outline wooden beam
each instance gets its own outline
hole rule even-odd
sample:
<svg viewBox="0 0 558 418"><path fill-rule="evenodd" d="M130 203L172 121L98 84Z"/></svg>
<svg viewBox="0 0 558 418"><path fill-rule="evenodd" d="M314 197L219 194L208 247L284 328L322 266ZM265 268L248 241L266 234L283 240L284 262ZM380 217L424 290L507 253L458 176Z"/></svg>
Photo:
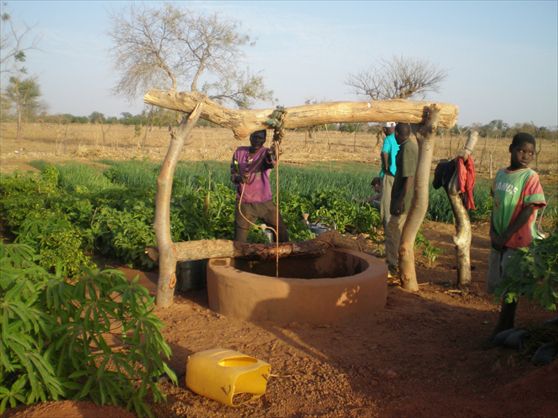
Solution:
<svg viewBox="0 0 558 418"><path fill-rule="evenodd" d="M432 106L433 102L402 100L383 100L366 102L333 102L298 106L286 108L284 127L290 129L333 123L379 122L395 121L417 124L422 121L424 108ZM202 102L204 106L200 117L226 128L232 129L237 139L245 139L251 132L268 127L266 123L274 109L246 110L235 110L226 108L211 100L206 96L197 92L181 92L152 89L147 92L144 97L145 103L168 109L190 113L198 103ZM438 127L450 128L454 126L457 120L458 112L457 106L450 104L436 103L439 113Z"/></svg>
<svg viewBox="0 0 558 418"><path fill-rule="evenodd" d="M173 253L177 262L226 257L238 257L254 259L274 259L276 255L276 244L258 244L244 243L228 240L220 239L216 240L199 240L173 243ZM278 249L280 259L291 256L316 256L324 254L328 248L333 247L350 249L362 251L362 246L358 241L345 237L336 231L328 231L311 240L299 242L280 243ZM154 262L159 260L159 250L154 247L147 247L146 253Z"/></svg>

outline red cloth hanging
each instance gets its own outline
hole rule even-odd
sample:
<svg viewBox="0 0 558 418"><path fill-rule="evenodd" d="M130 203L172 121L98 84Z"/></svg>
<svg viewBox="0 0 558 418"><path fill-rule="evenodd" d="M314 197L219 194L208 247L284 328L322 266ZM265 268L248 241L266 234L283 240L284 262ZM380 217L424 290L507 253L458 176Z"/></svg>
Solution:
<svg viewBox="0 0 558 418"><path fill-rule="evenodd" d="M462 194L466 209L476 209L474 201L473 193L475 182L475 173L474 162L472 156L470 156L465 160L461 157L456 157L456 166L458 181L459 192Z"/></svg>

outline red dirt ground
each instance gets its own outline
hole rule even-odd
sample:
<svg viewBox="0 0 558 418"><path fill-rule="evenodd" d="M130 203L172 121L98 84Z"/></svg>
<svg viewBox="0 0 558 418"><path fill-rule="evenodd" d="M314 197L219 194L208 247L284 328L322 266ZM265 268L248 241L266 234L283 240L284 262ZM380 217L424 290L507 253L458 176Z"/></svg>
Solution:
<svg viewBox="0 0 558 418"><path fill-rule="evenodd" d="M409 293L397 287L390 287L386 309L377 314L334 326L309 326L301 322L282 327L269 323L255 324L225 317L208 310L206 291L192 291L178 294L173 307L157 312L166 325L164 333L173 350L171 366L179 376L180 386L165 385L168 403L154 406L157 417L219 417L223 416L278 417L326 416L339 417L558 417L558 364L537 368L516 351L501 348L484 350L480 347L496 322L498 305L485 295L484 286L488 252L487 225L475 225L472 253L473 267L473 284L470 294L455 292L452 287L456 277L453 248L450 244L454 226L428 222L424 226L424 233L431 242L444 251L433 268L417 267L421 290L418 294ZM269 362L274 376L269 381L266 394L256 402L237 408L228 407L190 392L184 385L185 364L189 354L216 347L232 349ZM522 300L518 310L518 326L535 325L554 316ZM151 274L143 277L152 281L156 278Z"/></svg>

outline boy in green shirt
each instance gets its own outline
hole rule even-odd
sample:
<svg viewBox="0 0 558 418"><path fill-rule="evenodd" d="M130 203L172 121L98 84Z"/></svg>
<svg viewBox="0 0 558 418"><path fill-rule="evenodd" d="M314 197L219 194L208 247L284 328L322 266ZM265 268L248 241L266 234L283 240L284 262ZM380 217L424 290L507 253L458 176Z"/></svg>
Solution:
<svg viewBox="0 0 558 418"><path fill-rule="evenodd" d="M511 258L518 248L529 247L535 235L535 222L538 209L546 205L545 198L538 174L528 167L534 157L536 141L534 137L527 133L518 133L513 138L509 151L511 155L509 167L498 171L492 187L493 205L490 228L491 250L487 283L487 291L492 294L502 282ZM498 322L493 332L492 337L504 330L513 328L517 302L507 303L503 300Z"/></svg>

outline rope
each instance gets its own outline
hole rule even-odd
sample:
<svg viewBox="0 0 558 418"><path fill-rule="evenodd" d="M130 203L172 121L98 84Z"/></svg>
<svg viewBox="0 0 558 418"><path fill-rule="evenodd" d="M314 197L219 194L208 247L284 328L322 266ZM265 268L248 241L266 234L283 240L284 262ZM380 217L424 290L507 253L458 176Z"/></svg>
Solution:
<svg viewBox="0 0 558 418"><path fill-rule="evenodd" d="M280 145L284 135L283 125L286 114L284 107L278 106L273 112L270 118L266 123L274 128L273 145L275 150L276 166L276 228L279 229L279 207L280 203L279 184L279 179ZM276 277L279 277L279 235L277 231L275 235L276 241Z"/></svg>

